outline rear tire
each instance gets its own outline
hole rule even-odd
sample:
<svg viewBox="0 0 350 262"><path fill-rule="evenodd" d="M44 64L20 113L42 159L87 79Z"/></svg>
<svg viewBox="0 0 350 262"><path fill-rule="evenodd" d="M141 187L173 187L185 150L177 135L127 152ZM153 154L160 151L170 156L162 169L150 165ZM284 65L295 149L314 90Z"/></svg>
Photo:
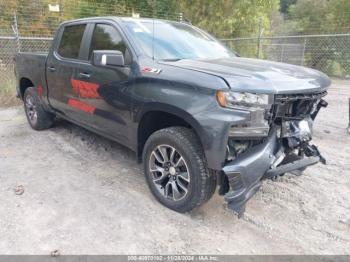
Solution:
<svg viewBox="0 0 350 262"><path fill-rule="evenodd" d="M25 111L28 122L31 127L36 130L42 130L50 128L53 125L54 121L54 115L45 111L38 95L35 87L28 87L25 91L23 96L24 106Z"/></svg>
<svg viewBox="0 0 350 262"><path fill-rule="evenodd" d="M152 193L158 201L167 207L178 212L187 212L209 200L215 191L217 183L217 178L215 173L207 168L206 160L200 143L194 132L187 128L181 127L171 127L154 132L148 139L144 147L143 154L143 159L144 171L148 185Z"/></svg>

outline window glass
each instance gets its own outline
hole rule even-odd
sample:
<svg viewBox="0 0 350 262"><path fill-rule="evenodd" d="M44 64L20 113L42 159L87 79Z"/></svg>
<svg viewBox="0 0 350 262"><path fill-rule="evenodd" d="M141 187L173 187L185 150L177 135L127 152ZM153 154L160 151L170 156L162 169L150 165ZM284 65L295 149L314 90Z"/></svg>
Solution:
<svg viewBox="0 0 350 262"><path fill-rule="evenodd" d="M80 47L84 32L86 25L83 24L79 25L65 26L58 51L59 54L63 57L67 58L78 59Z"/></svg>
<svg viewBox="0 0 350 262"><path fill-rule="evenodd" d="M120 51L125 55L126 50L126 46L123 41L121 36L119 33L113 26L104 24L97 24L94 29L91 45L89 58L91 58L92 52L92 51L97 50L115 50Z"/></svg>
<svg viewBox="0 0 350 262"><path fill-rule="evenodd" d="M195 27L184 23L159 20L123 18L126 28L147 55L156 59L172 60L187 59L210 59L234 57L235 54L210 35Z"/></svg>

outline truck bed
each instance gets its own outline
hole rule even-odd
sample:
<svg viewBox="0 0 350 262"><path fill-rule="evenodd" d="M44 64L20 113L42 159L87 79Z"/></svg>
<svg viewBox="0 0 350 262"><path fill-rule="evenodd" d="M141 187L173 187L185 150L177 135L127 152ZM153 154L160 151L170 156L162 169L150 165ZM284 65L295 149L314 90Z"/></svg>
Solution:
<svg viewBox="0 0 350 262"><path fill-rule="evenodd" d="M35 87L41 86L46 88L45 74L45 70L46 60L48 53L38 52L21 52L16 55L15 60L16 60L15 73L17 77L20 76L20 79L29 79ZM18 95L22 97L21 89L18 86L17 89Z"/></svg>

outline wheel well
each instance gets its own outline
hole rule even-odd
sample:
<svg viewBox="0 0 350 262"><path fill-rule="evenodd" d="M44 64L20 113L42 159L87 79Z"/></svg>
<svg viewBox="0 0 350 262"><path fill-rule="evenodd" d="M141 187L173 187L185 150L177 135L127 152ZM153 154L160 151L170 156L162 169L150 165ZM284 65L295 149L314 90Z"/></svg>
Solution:
<svg viewBox="0 0 350 262"><path fill-rule="evenodd" d="M34 86L34 85L30 79L26 78L22 78L20 81L20 88L21 98L23 99L24 94L25 90L29 87Z"/></svg>
<svg viewBox="0 0 350 262"><path fill-rule="evenodd" d="M152 111L146 113L142 118L139 124L138 131L138 156L140 160L145 143L151 134L161 129L167 128L173 126L181 126L193 129L194 133L195 132L191 125L187 122L181 118L175 115L168 113L160 111Z"/></svg>

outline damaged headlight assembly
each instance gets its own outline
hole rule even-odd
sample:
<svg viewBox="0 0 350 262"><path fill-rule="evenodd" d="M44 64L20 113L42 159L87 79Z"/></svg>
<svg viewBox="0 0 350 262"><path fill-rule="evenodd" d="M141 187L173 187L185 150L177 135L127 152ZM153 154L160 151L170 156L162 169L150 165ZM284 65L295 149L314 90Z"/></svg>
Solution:
<svg viewBox="0 0 350 262"><path fill-rule="evenodd" d="M244 92L239 92L227 91L229 92L222 91L218 91L216 96L219 103L222 107L244 109L257 107L258 108L264 108L268 107L271 103L272 98L270 95L264 94L260 94Z"/></svg>
<svg viewBox="0 0 350 262"><path fill-rule="evenodd" d="M254 138L265 137L269 134L269 124L266 118L266 112L270 110L273 99L273 95L244 92L224 91L217 91L216 96L219 105L225 108L241 110L250 111L250 120L243 124L231 126L229 134L230 137L246 137L244 138L250 137Z"/></svg>

